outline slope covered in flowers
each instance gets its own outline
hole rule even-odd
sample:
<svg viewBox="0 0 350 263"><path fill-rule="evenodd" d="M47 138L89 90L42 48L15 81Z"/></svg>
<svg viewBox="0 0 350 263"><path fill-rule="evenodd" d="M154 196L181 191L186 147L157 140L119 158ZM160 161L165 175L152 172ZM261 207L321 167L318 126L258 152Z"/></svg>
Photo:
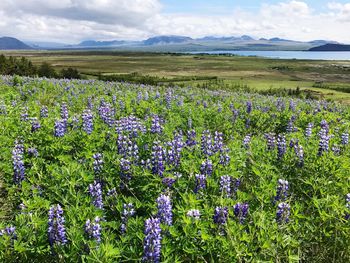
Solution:
<svg viewBox="0 0 350 263"><path fill-rule="evenodd" d="M1 178L6 190L6 202L13 207L0 223L0 258L2 262L77 262L81 261L96 262L256 262L261 261L288 262L348 262L350 258L349 221L350 207L349 182L350 154L348 142L350 112L348 107L327 102L289 99L223 91L202 90L193 88L170 88L92 81L51 80L5 77L1 78L0 112Z"/></svg>

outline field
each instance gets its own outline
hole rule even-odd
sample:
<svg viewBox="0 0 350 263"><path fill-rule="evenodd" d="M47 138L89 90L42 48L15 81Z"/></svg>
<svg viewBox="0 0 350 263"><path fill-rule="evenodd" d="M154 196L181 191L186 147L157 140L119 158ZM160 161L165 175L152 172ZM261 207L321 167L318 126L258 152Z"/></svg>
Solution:
<svg viewBox="0 0 350 263"><path fill-rule="evenodd" d="M0 262L314 262L350 262L349 130L350 108L346 105L333 102L270 96L226 90L141 85L93 80L63 80L2 76L0 80L0 188ZM274 79L285 85L313 84L311 71L298 72L297 67L316 67L317 63L273 60L268 63L285 64L294 69L292 75L270 69L265 60L254 58L205 57L158 55L143 55L139 58L123 55L84 57L55 54L49 61L53 64L76 66L87 74L100 71L107 73L141 71L148 74L163 74L169 77L182 74L207 76L214 73L228 81L253 81L247 84L260 83L259 89ZM345 82L346 74L336 80L334 73L322 74L317 76ZM290 81L293 75L303 75L306 80ZM193 61L198 61L200 70L196 71ZM31 55L37 63L43 58ZM174 65L170 66L169 59L174 59ZM319 63L325 67L330 65L325 62ZM231 75L237 69L237 77Z"/></svg>
<svg viewBox="0 0 350 263"><path fill-rule="evenodd" d="M310 92L315 97L340 101L344 103L350 103L350 61L320 61L298 60L284 60L249 57L206 55L186 55L159 53L141 53L102 51L47 51L5 52L5 55L26 56L38 65L44 61L50 63L58 70L69 66L77 68L88 78L96 78L99 73L103 75L135 73L166 78L168 83L175 84L209 86L214 89L221 89L225 88L230 90L247 87L259 91L264 91L278 89L295 89L299 87L302 91ZM212 81L212 77L217 77L217 81Z"/></svg>

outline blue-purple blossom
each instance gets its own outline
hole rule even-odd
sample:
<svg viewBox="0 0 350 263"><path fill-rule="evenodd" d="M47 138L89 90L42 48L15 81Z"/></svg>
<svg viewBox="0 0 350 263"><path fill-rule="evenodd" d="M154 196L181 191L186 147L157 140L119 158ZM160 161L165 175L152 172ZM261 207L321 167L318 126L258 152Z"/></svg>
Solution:
<svg viewBox="0 0 350 263"><path fill-rule="evenodd" d="M41 128L41 125L37 118L31 118L31 132L34 132Z"/></svg>
<svg viewBox="0 0 350 263"><path fill-rule="evenodd" d="M300 165L298 166L303 166L304 162L304 154L303 147L301 145L297 144L294 145L294 150L296 155L299 160L298 164Z"/></svg>
<svg viewBox="0 0 350 263"><path fill-rule="evenodd" d="M144 233L145 235L143 247L144 252L143 253L142 262L157 263L161 262L160 261L161 255L161 242L162 238L161 236L160 219L158 218L150 218L145 221L145 228Z"/></svg>
<svg viewBox="0 0 350 263"><path fill-rule="evenodd" d="M127 159L121 158L120 161L120 171L121 187L122 189L125 188L125 187L131 179L131 162Z"/></svg>
<svg viewBox="0 0 350 263"><path fill-rule="evenodd" d="M152 152L151 154L152 158L151 163L152 161L152 170L153 174L157 174L162 177L165 169L165 163L164 165L165 159L165 154L162 146L161 146L159 141L155 141L153 146L152 147Z"/></svg>
<svg viewBox="0 0 350 263"><path fill-rule="evenodd" d="M168 225L172 225L172 206L170 197L167 195L161 194L157 199L157 205L158 211L157 216L161 221L163 223Z"/></svg>
<svg viewBox="0 0 350 263"><path fill-rule="evenodd" d="M27 151L30 156L38 157L39 154L37 149L33 147L30 148L29 147Z"/></svg>
<svg viewBox="0 0 350 263"><path fill-rule="evenodd" d="M15 184L20 184L25 178L25 169L23 153L24 155L24 146L20 142L16 140L15 145L12 151L13 171L13 180Z"/></svg>
<svg viewBox="0 0 350 263"><path fill-rule="evenodd" d="M223 140L223 134L221 132L215 131L214 138L213 146L213 150L215 153L223 149L224 145Z"/></svg>
<svg viewBox="0 0 350 263"><path fill-rule="evenodd" d="M56 244L59 245L63 245L67 243L65 227L64 225L65 221L63 215L63 210L59 204L51 206L48 215L48 237L50 246L52 246Z"/></svg>
<svg viewBox="0 0 350 263"><path fill-rule="evenodd" d="M321 156L324 152L328 152L329 150L329 146L330 136L328 134L328 130L326 128L322 128L319 133L319 144L318 155Z"/></svg>
<svg viewBox="0 0 350 263"><path fill-rule="evenodd" d="M40 116L41 118L45 118L48 117L48 110L47 106L42 106L40 110Z"/></svg>
<svg viewBox="0 0 350 263"><path fill-rule="evenodd" d="M114 120L115 111L112 105L111 105L103 100L101 100L100 103L98 110L99 115L103 122L109 126L110 127L112 127L115 121Z"/></svg>
<svg viewBox="0 0 350 263"><path fill-rule="evenodd" d="M283 157L286 152L287 147L286 144L286 140L284 135L279 134L277 138L277 156L279 160L283 158Z"/></svg>
<svg viewBox="0 0 350 263"><path fill-rule="evenodd" d="M341 141L342 145L348 145L349 143L349 133L345 132L343 133L342 133L341 137Z"/></svg>
<svg viewBox="0 0 350 263"><path fill-rule="evenodd" d="M277 207L276 218L277 222L281 224L290 222L289 221L290 211L290 205L286 203L282 202L283 203L279 203Z"/></svg>
<svg viewBox="0 0 350 263"><path fill-rule="evenodd" d="M164 185L169 188L173 187L172 186L176 181L177 180L172 178L166 177L168 178L164 178L162 181L163 185Z"/></svg>
<svg viewBox="0 0 350 263"><path fill-rule="evenodd" d="M350 219L350 194L349 192L346 196L346 206L345 206L347 210L347 212L345 216L345 219L348 220Z"/></svg>
<svg viewBox="0 0 350 263"><path fill-rule="evenodd" d="M211 134L209 130L204 130L201 137L201 149L203 154L209 156L213 155L214 153L214 147Z"/></svg>
<svg viewBox="0 0 350 263"><path fill-rule="evenodd" d="M202 174L197 174L195 175L196 181L196 185L194 191L196 193L197 193L201 190L205 189L206 187L206 175Z"/></svg>
<svg viewBox="0 0 350 263"><path fill-rule="evenodd" d="M240 179L235 179L228 175L225 175L220 177L220 192L226 197L231 197L237 192L238 188L240 185Z"/></svg>
<svg viewBox="0 0 350 263"><path fill-rule="evenodd" d="M83 114L82 112L83 127L82 127L84 131L88 134L91 134L93 130L93 115L91 111L92 110L86 109L88 110L84 110Z"/></svg>
<svg viewBox="0 0 350 263"><path fill-rule="evenodd" d="M132 137L136 137L140 134L138 133L145 133L146 131L146 127L142 124L141 120L135 117L135 116L129 115L131 116L124 117L120 119L115 122L116 130L116 131L118 134L127 133L131 135Z"/></svg>
<svg viewBox="0 0 350 263"><path fill-rule="evenodd" d="M153 115L152 119L151 128L151 133L154 133L161 134L163 131L162 121L158 115Z"/></svg>
<svg viewBox="0 0 350 263"><path fill-rule="evenodd" d="M246 111L249 115L251 113L252 109L252 102L251 101L247 101L246 104Z"/></svg>
<svg viewBox="0 0 350 263"><path fill-rule="evenodd" d="M206 160L202 162L200 169L201 173L207 176L211 176L213 172L213 165L211 160L210 159L206 159Z"/></svg>
<svg viewBox="0 0 350 263"><path fill-rule="evenodd" d="M134 216L136 212L132 203L127 203L129 204L123 204L123 209L121 218L122 222L121 227L121 231L123 234L126 233L127 228L127 224L129 217L130 217Z"/></svg>
<svg viewBox="0 0 350 263"><path fill-rule="evenodd" d="M196 145L197 144L196 139L196 131L194 130L190 130L188 131L187 132L187 137L186 144L188 147L192 147Z"/></svg>
<svg viewBox="0 0 350 263"><path fill-rule="evenodd" d="M213 220L215 224L222 225L226 224L228 219L228 207L224 206L226 207L216 207L214 213Z"/></svg>
<svg viewBox="0 0 350 263"><path fill-rule="evenodd" d="M168 144L169 147L167 153L167 161L169 165L173 165L176 167L180 165L181 157L181 153L184 146L183 137L181 134L175 134L174 139L170 142Z"/></svg>
<svg viewBox="0 0 350 263"><path fill-rule="evenodd" d="M249 146L251 139L251 134L250 136L249 134L245 136L243 142L243 146L248 149L249 147Z"/></svg>
<svg viewBox="0 0 350 263"><path fill-rule="evenodd" d="M308 138L310 138L312 134L313 123L308 123L307 127L305 131L305 136Z"/></svg>
<svg viewBox="0 0 350 263"><path fill-rule="evenodd" d="M86 221L84 229L86 234L87 234L90 239L94 239L95 240L99 243L101 242L101 233L102 229L100 223L101 220L100 217L96 216L92 222L89 218L87 221Z"/></svg>
<svg viewBox="0 0 350 263"><path fill-rule="evenodd" d="M61 106L61 118L62 120L66 120L67 121L69 116L68 112L68 108L66 103L62 103Z"/></svg>
<svg viewBox="0 0 350 263"><path fill-rule="evenodd" d="M92 202L94 206L100 209L103 209L102 189L100 182L94 181L94 183L89 185L89 186L88 190L90 195L92 199Z"/></svg>
<svg viewBox="0 0 350 263"><path fill-rule="evenodd" d="M5 228L0 230L0 236L5 236L5 235L12 239L16 239L17 238L16 231L16 227L15 227L11 225L12 226L5 227Z"/></svg>
<svg viewBox="0 0 350 263"><path fill-rule="evenodd" d="M54 133L55 137L63 137L65 134L67 130L67 120L63 119L59 120L56 120L55 122L54 129Z"/></svg>
<svg viewBox="0 0 350 263"><path fill-rule="evenodd" d="M241 224L243 224L248 214L249 209L249 205L246 203L236 203L238 204L234 205L234 213L235 215L238 219Z"/></svg>
<svg viewBox="0 0 350 263"><path fill-rule="evenodd" d="M289 194L289 182L287 180L279 179L278 182L277 188L277 192L275 198L275 202L280 201L285 201L287 198Z"/></svg>
<svg viewBox="0 0 350 263"><path fill-rule="evenodd" d="M267 148L268 150L272 150L274 149L276 145L276 141L275 134L271 133L267 133L266 135L265 133L265 137L267 144Z"/></svg>
<svg viewBox="0 0 350 263"><path fill-rule="evenodd" d="M201 218L200 217L201 215L199 210L195 209L192 209L188 211L186 215L189 217L190 217L197 220Z"/></svg>
<svg viewBox="0 0 350 263"><path fill-rule="evenodd" d="M229 153L230 149L228 147L224 147L224 148L220 150L219 160L219 164L223 165L224 166L228 166L231 160L231 158L228 153Z"/></svg>
<svg viewBox="0 0 350 263"><path fill-rule="evenodd" d="M93 160L94 158L93 164L93 168L96 175L100 174L102 171L103 167L103 163L104 163L102 158L102 154L100 153L95 153L97 154L93 154Z"/></svg>

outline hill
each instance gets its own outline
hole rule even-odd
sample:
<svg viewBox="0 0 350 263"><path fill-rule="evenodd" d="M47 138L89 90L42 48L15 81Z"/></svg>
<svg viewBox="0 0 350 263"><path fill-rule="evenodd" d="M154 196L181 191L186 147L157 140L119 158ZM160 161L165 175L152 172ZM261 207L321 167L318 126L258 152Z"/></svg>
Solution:
<svg viewBox="0 0 350 263"><path fill-rule="evenodd" d="M0 37L0 50L20 50L27 49L31 49L33 48L27 45L21 41L15 38L9 37Z"/></svg>
<svg viewBox="0 0 350 263"><path fill-rule="evenodd" d="M350 51L350 45L338 44L326 44L321 46L310 48L309 51Z"/></svg>

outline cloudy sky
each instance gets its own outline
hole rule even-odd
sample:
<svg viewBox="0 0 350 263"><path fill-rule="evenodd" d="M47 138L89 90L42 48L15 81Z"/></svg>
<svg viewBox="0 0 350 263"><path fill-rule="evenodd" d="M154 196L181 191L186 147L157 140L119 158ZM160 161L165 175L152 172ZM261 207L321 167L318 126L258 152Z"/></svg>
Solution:
<svg viewBox="0 0 350 263"><path fill-rule="evenodd" d="M311 0L307 1L291 0L267 0L263 1L247 0L0 0L0 36L9 36L16 37L22 40L45 41L51 41L69 43L76 43L82 40L92 39L103 40L121 39L138 40L157 35L184 35L194 37L201 37L209 35L222 36L236 36L246 34L255 37L278 37L299 40L310 40L319 39L334 40L350 44L350 0Z"/></svg>

